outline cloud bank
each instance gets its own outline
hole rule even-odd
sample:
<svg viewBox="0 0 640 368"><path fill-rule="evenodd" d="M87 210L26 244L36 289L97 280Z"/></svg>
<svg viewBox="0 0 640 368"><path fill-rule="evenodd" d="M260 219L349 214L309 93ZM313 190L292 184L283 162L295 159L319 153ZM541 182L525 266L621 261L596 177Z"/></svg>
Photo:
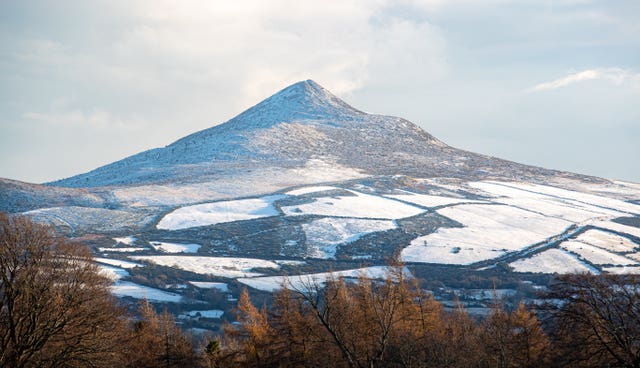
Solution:
<svg viewBox="0 0 640 368"><path fill-rule="evenodd" d="M604 80L616 85L628 84L636 88L640 88L640 73L635 73L631 71L618 68L606 68L602 69L590 69L575 73L570 74L565 77L548 82L538 84L526 90L528 92L537 92L562 88L577 83L593 80Z"/></svg>

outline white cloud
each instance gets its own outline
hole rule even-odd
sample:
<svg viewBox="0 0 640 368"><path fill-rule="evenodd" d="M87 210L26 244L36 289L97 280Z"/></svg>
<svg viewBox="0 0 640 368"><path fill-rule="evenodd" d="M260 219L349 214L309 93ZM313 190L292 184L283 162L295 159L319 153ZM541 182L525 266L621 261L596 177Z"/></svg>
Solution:
<svg viewBox="0 0 640 368"><path fill-rule="evenodd" d="M551 81L538 84L526 90L526 92L538 92L548 90L552 90L565 87L573 84L591 80L602 80L607 81L616 85L628 84L634 87L640 87L640 73L634 73L628 70L617 68L604 68L602 69L590 69L575 73L570 74L565 77Z"/></svg>
<svg viewBox="0 0 640 368"><path fill-rule="evenodd" d="M145 124L137 117L129 117L125 119L118 118L113 116L108 112L101 110L95 110L88 112L80 110L69 110L67 111L58 111L42 113L40 112L28 112L23 114L22 117L27 120L46 124L63 128L71 128L81 126L96 129L136 130Z"/></svg>

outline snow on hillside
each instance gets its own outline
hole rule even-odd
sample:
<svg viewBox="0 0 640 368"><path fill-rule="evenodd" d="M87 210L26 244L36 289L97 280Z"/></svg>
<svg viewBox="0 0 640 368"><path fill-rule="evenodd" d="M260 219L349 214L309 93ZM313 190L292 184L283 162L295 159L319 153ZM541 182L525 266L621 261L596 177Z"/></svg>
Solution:
<svg viewBox="0 0 640 368"><path fill-rule="evenodd" d="M173 267L196 273L229 278L248 277L259 276L262 274L251 271L255 268L266 268L279 269L279 265L271 261L261 259L247 258L223 257L208 257L186 256L168 256L161 255L157 256L130 256L135 260L151 262L162 266Z"/></svg>
<svg viewBox="0 0 640 368"><path fill-rule="evenodd" d="M635 204L620 200L591 194L578 192L545 185L521 182L512 182L503 185L513 187L535 193L539 193L554 197L568 199L572 200L575 203L582 203L592 205L604 209L611 209L620 212L626 212L630 214L640 214L640 205Z"/></svg>
<svg viewBox="0 0 640 368"><path fill-rule="evenodd" d="M144 265L139 263L132 262L124 260L115 259L107 258L103 258L97 257L99 258L94 258L94 261L105 264L122 268L144 267Z"/></svg>
<svg viewBox="0 0 640 368"><path fill-rule="evenodd" d="M134 236L127 236L123 237L116 237L112 239L118 243L119 243L127 245L134 245L137 240L138 239Z"/></svg>
<svg viewBox="0 0 640 368"><path fill-rule="evenodd" d="M99 273L115 282L116 281L120 280L122 278L130 276L129 272L124 269L117 267L110 266L104 265L98 265L99 269Z"/></svg>
<svg viewBox="0 0 640 368"><path fill-rule="evenodd" d="M315 198L313 202L292 206L282 207L282 211L289 216L312 215L359 218L386 219L399 219L414 216L424 212L424 210L398 201L378 196L371 195L349 190L354 195L348 196L340 196Z"/></svg>
<svg viewBox="0 0 640 368"><path fill-rule="evenodd" d="M246 220L264 217L275 216L279 214L278 210L272 205L274 201L284 198L284 195L274 195L258 198L244 199L218 202L182 207L171 212L164 216L156 226L159 229L172 230L176 230L242 220Z"/></svg>
<svg viewBox="0 0 640 368"><path fill-rule="evenodd" d="M590 273L598 274L598 271L582 262L574 255L558 249L550 249L543 252L536 254L530 258L518 260L509 264L517 272L546 273L556 273L560 274L589 272Z"/></svg>
<svg viewBox="0 0 640 368"><path fill-rule="evenodd" d="M99 247L98 250L99 252L103 252L103 253L107 252L128 253L136 252L141 251L147 250L149 248L135 247Z"/></svg>
<svg viewBox="0 0 640 368"><path fill-rule="evenodd" d="M546 215L563 219L574 222L582 222L606 216L612 217L625 215L625 213L613 209L598 207L588 203L577 201L569 197L563 197L530 191L520 187L518 183L486 182L474 182L468 184L472 187L496 196L492 201L526 209ZM561 191L556 194L567 193L570 191Z"/></svg>
<svg viewBox="0 0 640 368"><path fill-rule="evenodd" d="M182 301L182 296L178 294L172 293L157 289L137 284L127 281L119 281L110 287L111 293L118 297L131 297L137 299L146 299L150 301L165 302L171 302L178 303Z"/></svg>
<svg viewBox="0 0 640 368"><path fill-rule="evenodd" d="M564 231L573 224L567 221L504 205L476 204L463 204L452 207L443 208L437 211L441 215L463 224L463 228L440 228L434 233L414 239L401 253L402 260L408 262L438 263L449 264L469 264L498 257L508 252L520 250L528 246L545 240Z"/></svg>
<svg viewBox="0 0 640 368"><path fill-rule="evenodd" d="M284 194L295 196L298 196L306 194L328 191L341 189L341 188L330 186L308 186L310 187L305 187L289 191Z"/></svg>
<svg viewBox="0 0 640 368"><path fill-rule="evenodd" d="M392 198L398 200L415 204L426 207L435 207L454 204L463 203L486 203L486 201L471 200L463 198L457 198L445 196L432 195L412 193L407 191L398 191L405 194L397 194L385 195L385 197Z"/></svg>
<svg viewBox="0 0 640 368"><path fill-rule="evenodd" d="M252 162L244 163L241 167L231 166L216 169L217 175L203 177L201 182L175 182L161 185L155 184L125 186L113 188L113 195L120 204L135 207L160 206L173 206L230 199L234 198L258 196L268 194L294 186L314 184L327 181L339 181L365 177L364 173L356 169L341 165L331 158L325 157L321 159L313 158L308 160L301 165L297 163L293 168L288 165L283 166L281 162L272 163L266 162L262 163ZM200 171L206 172L211 169L204 164L191 164L192 175L196 175Z"/></svg>
<svg viewBox="0 0 640 368"><path fill-rule="evenodd" d="M611 230L617 232L634 236L640 239L640 228L636 227L628 226L620 224L615 222L602 220L589 222L590 225L601 228Z"/></svg>
<svg viewBox="0 0 640 368"><path fill-rule="evenodd" d="M313 258L322 258L326 259L335 257L336 248L340 244L346 244L357 240L364 235L375 232L384 231L396 228L395 222L387 220L375 220L344 218L323 218L301 225L307 240L307 256Z"/></svg>
<svg viewBox="0 0 640 368"><path fill-rule="evenodd" d="M631 266L638 264L634 261L623 256L612 253L604 249L577 241L565 241L560 244L561 248L578 255L581 258L595 265Z"/></svg>
<svg viewBox="0 0 640 368"><path fill-rule="evenodd" d="M156 250L161 252L170 253L197 253L201 245L199 244L183 244L164 242L154 241L150 241L149 244Z"/></svg>
<svg viewBox="0 0 640 368"><path fill-rule="evenodd" d="M178 294L172 293L127 281L121 281L122 278L130 276L129 272L121 267L127 268L131 268L133 264L132 262L123 261L100 258L95 261L115 265L109 266L102 264L98 264L100 274L112 280L115 283L109 287L112 294L118 297L131 297L137 299L146 299L150 301L165 302L180 302L183 298Z"/></svg>
<svg viewBox="0 0 640 368"><path fill-rule="evenodd" d="M340 271L311 274L298 275L280 276L244 278L239 278L238 281L246 285L256 289L271 292L281 289L283 285L288 288L304 291L310 286L316 284L322 286L328 280L332 278L354 278L363 277L373 279L385 279L390 273L391 269L386 266L375 266L363 268ZM407 276L411 276L408 270L403 271Z"/></svg>
<svg viewBox="0 0 640 368"><path fill-rule="evenodd" d="M617 274L633 274L637 275L640 274L640 266L625 266L621 267L604 267L603 270L604 271L608 273Z"/></svg>
<svg viewBox="0 0 640 368"><path fill-rule="evenodd" d="M630 239L615 234L595 229L591 229L579 235L576 240L614 252L630 252L636 248L640 248L640 244L635 244Z"/></svg>

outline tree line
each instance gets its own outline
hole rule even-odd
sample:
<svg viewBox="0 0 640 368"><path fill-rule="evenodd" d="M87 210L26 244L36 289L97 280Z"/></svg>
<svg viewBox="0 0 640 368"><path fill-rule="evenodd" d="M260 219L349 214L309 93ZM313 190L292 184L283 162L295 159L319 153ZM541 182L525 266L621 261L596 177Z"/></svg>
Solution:
<svg viewBox="0 0 640 368"><path fill-rule="evenodd" d="M322 288L314 281L296 289L291 285L275 294L272 307L258 309L252 304L246 289L239 300L236 325L226 325L223 343L215 361L218 367L476 367L640 367L640 293L638 276L596 275L583 274L559 276L545 296L548 302L537 306L519 305L514 311L506 311L497 299L490 313L485 318L472 318L462 307L448 311L428 293L418 287L416 281L407 279L399 266L382 282L361 278L354 283L340 278L331 280Z"/></svg>
<svg viewBox="0 0 640 368"><path fill-rule="evenodd" d="M301 284L289 284L274 294L272 305L257 307L252 302L246 289L241 293L236 311L236 322L225 324L222 335L197 343L182 332L169 312L157 313L148 302L142 302L134 313L124 310L109 292L110 281L98 272L87 249L55 235L51 229L23 217L0 214L0 367L506 367L640 367L640 278L632 275L566 275L557 277L539 305L519 305L515 310L507 311L497 297L490 313L482 318L471 317L462 306L449 311L428 292L420 288L416 279L408 277L401 265L392 266L385 280L331 278L324 284L311 280Z"/></svg>

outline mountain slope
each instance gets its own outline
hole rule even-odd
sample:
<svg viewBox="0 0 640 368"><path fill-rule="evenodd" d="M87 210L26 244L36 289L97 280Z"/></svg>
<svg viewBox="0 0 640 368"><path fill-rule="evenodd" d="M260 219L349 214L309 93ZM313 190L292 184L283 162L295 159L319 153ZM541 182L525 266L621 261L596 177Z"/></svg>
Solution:
<svg viewBox="0 0 640 368"><path fill-rule="evenodd" d="M90 172L50 183L49 185L67 187L89 187L204 182L225 176L232 176L239 171L251 170L304 167L309 160L316 159L356 169L371 175L399 174L425 176L474 177L533 177L559 174L554 171L531 167L468 152L449 147L409 121L396 117L367 114L350 106L313 81L307 80L291 85L225 123L187 136L163 148L152 149L96 169Z"/></svg>

